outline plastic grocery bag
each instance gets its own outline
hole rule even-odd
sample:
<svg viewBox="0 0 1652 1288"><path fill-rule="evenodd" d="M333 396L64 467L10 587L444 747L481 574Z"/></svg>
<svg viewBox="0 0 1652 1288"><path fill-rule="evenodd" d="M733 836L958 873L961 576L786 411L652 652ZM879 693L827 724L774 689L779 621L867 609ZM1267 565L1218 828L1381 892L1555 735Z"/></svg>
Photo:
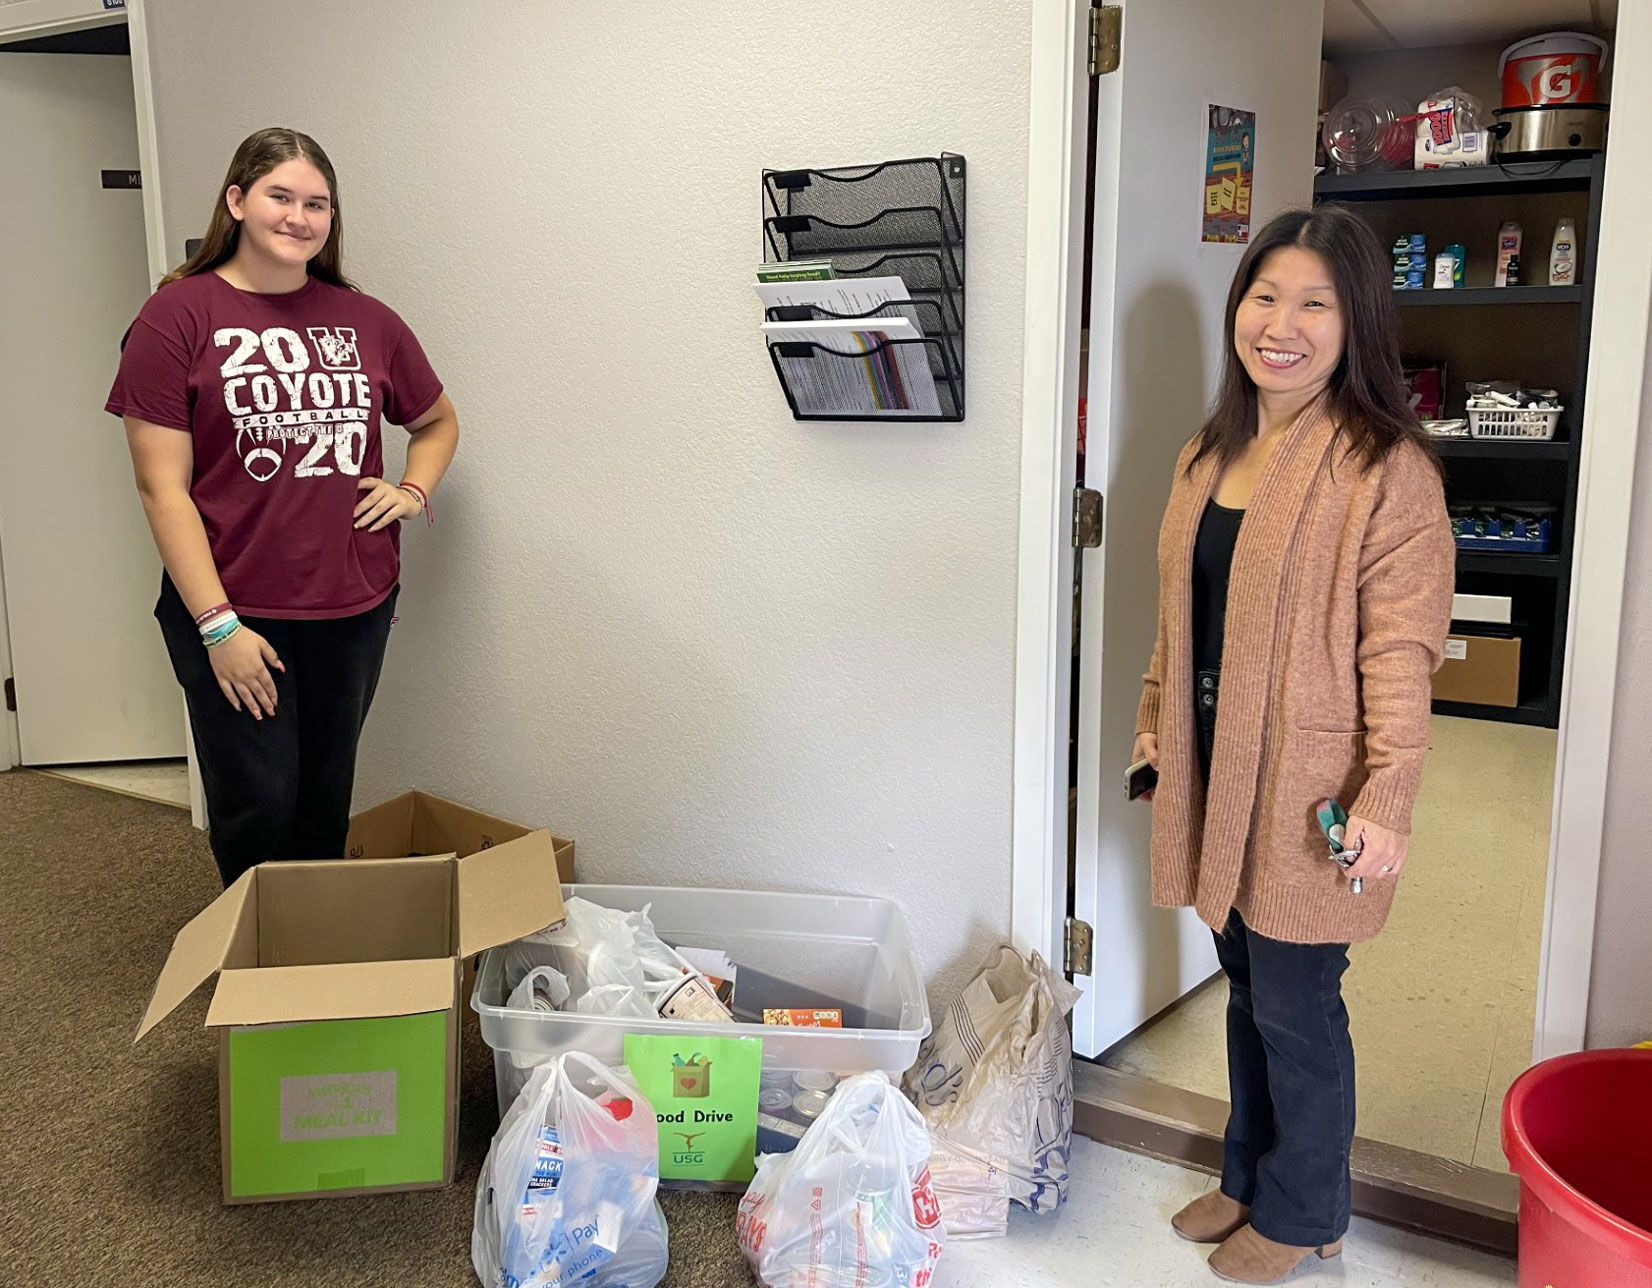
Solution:
<svg viewBox="0 0 1652 1288"><path fill-rule="evenodd" d="M948 1200L951 1191L958 1209L967 1194L975 1204L968 1218L973 1233L985 1233L979 1198L999 1184L991 1169L1004 1173L1006 1198L1039 1213L1053 1210L1066 1200L1073 1121L1072 1043L1064 1020L1081 991L1052 972L1037 953L1025 959L1012 947L1003 944L990 952L979 971L950 1002L903 1083L937 1139L962 1148L948 1153L948 1185L936 1184L950 1233L954 1228Z"/></svg>
<svg viewBox="0 0 1652 1288"><path fill-rule="evenodd" d="M763 1156L737 1215L736 1230L742 1249L765 1288L927 1288L946 1238L928 1169L930 1138L921 1116L885 1075L868 1072L842 1083L793 1152Z"/></svg>
<svg viewBox="0 0 1652 1288"><path fill-rule="evenodd" d="M472 1237L472 1264L484 1288L651 1288L665 1276L668 1262L666 1224L655 1200L658 1183L657 1121L652 1107L632 1080L584 1053L570 1052L536 1068L499 1125L478 1181Z"/></svg>
<svg viewBox="0 0 1652 1288"><path fill-rule="evenodd" d="M657 936L647 911L627 912L607 908L576 896L565 901L565 922L555 929L538 932L506 946L502 969L507 997L514 996L522 981L537 968L551 967L559 974L569 993L557 1006L586 1014L652 1019L661 1017L728 1023L731 1017L716 999L710 984L678 953ZM697 1007L692 1013L685 1009L690 995L683 990L688 984ZM673 999L681 999L674 1011Z"/></svg>
<svg viewBox="0 0 1652 1288"><path fill-rule="evenodd" d="M1010 1175L997 1159L932 1133L930 1165L932 1180L949 1240L964 1240L1003 1237L1008 1231Z"/></svg>
<svg viewBox="0 0 1652 1288"><path fill-rule="evenodd" d="M562 1008L572 993L565 977L552 966L538 966L529 971L510 993L506 1005L511 1008L543 1012L553 1011Z"/></svg>

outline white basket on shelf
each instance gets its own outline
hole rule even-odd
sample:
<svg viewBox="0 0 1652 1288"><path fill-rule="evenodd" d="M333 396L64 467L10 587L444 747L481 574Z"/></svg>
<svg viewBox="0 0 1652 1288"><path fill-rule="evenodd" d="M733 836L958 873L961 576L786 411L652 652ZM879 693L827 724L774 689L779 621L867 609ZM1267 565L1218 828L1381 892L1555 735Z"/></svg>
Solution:
<svg viewBox="0 0 1652 1288"><path fill-rule="evenodd" d="M1470 437L1477 439L1518 440L1553 440L1563 409L1501 408L1478 410L1471 408L1467 410Z"/></svg>

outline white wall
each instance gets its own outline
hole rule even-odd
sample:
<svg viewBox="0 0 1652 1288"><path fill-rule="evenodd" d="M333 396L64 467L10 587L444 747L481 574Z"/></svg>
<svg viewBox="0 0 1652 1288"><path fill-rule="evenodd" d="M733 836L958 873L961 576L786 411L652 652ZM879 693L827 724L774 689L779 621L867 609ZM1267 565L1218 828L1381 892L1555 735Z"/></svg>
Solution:
<svg viewBox="0 0 1652 1288"><path fill-rule="evenodd" d="M315 134L341 171L349 270L411 321L459 407L465 438L431 532L408 529L401 615L357 776L358 803L417 785L577 837L581 875L592 880L857 891L891 896L906 909L931 978L950 980L1008 928L1013 659L1031 0L852 0L829 6L514 3L380 7L169 0L149 12L165 223L173 256L202 226L234 145L253 128L280 123ZM947 150L968 156L969 420L960 426L793 423L758 336L751 267L760 257L760 169L862 163ZM292 57L246 58L280 31L299 40Z"/></svg>
<svg viewBox="0 0 1652 1288"><path fill-rule="evenodd" d="M1645 800L1652 777L1652 597L1652 382L1649 378L1642 410L1620 640L1618 684L1611 738L1610 761L1586 1039L1590 1048L1652 1040L1652 849L1648 849ZM1652 375L1652 352L1648 352L1648 369Z"/></svg>

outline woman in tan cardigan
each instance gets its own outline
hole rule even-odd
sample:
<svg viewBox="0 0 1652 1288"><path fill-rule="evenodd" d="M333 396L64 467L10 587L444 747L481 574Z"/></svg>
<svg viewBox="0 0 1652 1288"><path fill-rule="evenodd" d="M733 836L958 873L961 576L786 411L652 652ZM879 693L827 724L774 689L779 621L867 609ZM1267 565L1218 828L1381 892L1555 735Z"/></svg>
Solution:
<svg viewBox="0 0 1652 1288"><path fill-rule="evenodd" d="M1242 1283L1275 1283L1310 1253L1334 1256L1347 1227L1355 1108L1353 1051L1340 986L1349 944L1376 934L1385 921L1407 853L1409 821L1427 743L1431 676L1441 660L1453 589L1454 551L1436 459L1408 403L1402 380L1388 257L1371 228L1346 208L1284 213L1261 231L1240 263L1227 301L1225 374L1211 417L1180 457L1159 540L1159 632L1141 699L1135 755L1158 768L1150 855L1155 905L1192 905L1213 930L1230 989L1227 1029L1231 1104L1221 1185L1172 1218L1183 1237L1220 1244L1209 1259L1218 1276ZM1330 859L1315 807L1329 797L1348 807L1347 844L1362 854L1346 873Z"/></svg>

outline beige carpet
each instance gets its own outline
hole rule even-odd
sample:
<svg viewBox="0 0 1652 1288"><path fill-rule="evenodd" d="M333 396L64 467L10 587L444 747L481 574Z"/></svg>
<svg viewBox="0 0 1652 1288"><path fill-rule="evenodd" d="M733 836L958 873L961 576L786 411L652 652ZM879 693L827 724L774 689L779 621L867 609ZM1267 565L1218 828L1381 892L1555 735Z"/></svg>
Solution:
<svg viewBox="0 0 1652 1288"><path fill-rule="evenodd" d="M415 1288L476 1283L468 1258L476 1176L497 1121L491 1061L467 1006L458 1180L445 1190L372 1197L225 1208L220 1202L215 1036L202 1027L210 988L201 991L135 1048L132 1037L175 931L220 891L206 842L181 810L23 771L0 773L0 1006L6 1019L5 1094L0 1100L0 1154L5 1179L0 1207L0 1242L7 1250L2 1280L9 1285L117 1284ZM755 1284L733 1238L733 1197L661 1192L671 1232L671 1288Z"/></svg>

